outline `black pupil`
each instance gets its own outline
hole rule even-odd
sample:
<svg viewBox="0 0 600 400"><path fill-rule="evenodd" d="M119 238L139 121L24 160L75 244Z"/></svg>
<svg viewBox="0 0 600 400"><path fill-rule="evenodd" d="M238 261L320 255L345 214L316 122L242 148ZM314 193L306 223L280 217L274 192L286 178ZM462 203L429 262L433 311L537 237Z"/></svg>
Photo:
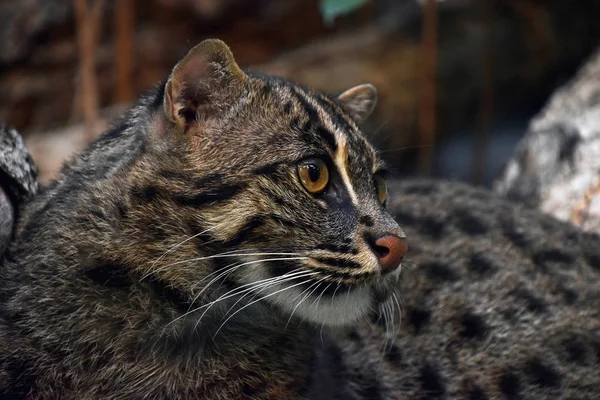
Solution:
<svg viewBox="0 0 600 400"><path fill-rule="evenodd" d="M307 164L309 179L313 182L315 182L319 180L320 174L320 169L317 165L313 164L309 164L308 166Z"/></svg>

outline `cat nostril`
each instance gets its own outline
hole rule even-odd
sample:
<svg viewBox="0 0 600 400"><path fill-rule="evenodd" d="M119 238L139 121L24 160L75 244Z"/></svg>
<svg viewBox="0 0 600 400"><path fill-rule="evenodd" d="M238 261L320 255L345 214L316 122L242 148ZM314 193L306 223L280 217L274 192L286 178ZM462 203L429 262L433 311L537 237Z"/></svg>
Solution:
<svg viewBox="0 0 600 400"><path fill-rule="evenodd" d="M389 250L387 247L375 245L373 246L373 250L378 258L382 258L387 256L389 254Z"/></svg>
<svg viewBox="0 0 600 400"><path fill-rule="evenodd" d="M373 246L373 250L379 259L383 272L391 272L398 268L408 249L408 245L406 239L393 235L387 235L378 239Z"/></svg>

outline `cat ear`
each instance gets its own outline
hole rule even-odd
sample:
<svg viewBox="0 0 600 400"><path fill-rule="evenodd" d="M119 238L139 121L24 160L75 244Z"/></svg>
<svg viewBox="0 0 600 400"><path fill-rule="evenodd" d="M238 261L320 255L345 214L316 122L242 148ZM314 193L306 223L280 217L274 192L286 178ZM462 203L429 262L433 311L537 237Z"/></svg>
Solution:
<svg viewBox="0 0 600 400"><path fill-rule="evenodd" d="M191 122L208 118L228 106L233 98L241 96L244 82L249 78L237 65L229 48L224 42L214 39L204 41L192 48L184 58L174 67L166 84L163 104L165 113L169 120L179 126L184 127Z"/></svg>
<svg viewBox="0 0 600 400"><path fill-rule="evenodd" d="M363 123L372 113L377 103L378 95L377 90L372 84L361 84L345 91L338 96L338 98L345 110L351 114L358 124Z"/></svg>

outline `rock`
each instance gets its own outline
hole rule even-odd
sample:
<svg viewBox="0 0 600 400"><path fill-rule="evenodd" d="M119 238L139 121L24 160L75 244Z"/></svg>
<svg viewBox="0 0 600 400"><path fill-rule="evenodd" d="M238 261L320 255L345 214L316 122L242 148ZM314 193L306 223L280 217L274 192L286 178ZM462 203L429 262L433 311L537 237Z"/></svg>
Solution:
<svg viewBox="0 0 600 400"><path fill-rule="evenodd" d="M600 232L600 49L598 49L573 80L557 91L542 112L531 121L528 131L520 143L514 156L507 166L502 178L495 184L496 191L512 199L535 206L561 220L570 221L585 230Z"/></svg>

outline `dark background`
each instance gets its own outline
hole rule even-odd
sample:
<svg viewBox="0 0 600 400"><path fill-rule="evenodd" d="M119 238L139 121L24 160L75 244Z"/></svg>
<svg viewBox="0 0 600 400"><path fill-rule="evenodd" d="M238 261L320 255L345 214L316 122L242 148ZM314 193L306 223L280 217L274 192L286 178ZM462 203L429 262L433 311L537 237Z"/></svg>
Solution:
<svg viewBox="0 0 600 400"><path fill-rule="evenodd" d="M499 173L527 128L528 121L543 106L555 88L566 82L597 45L600 34L600 2L596 0L442 0L321 0L1 0L0 5L0 118L16 126L25 136L45 181L53 176L60 162L93 138L140 93L162 80L189 48L205 38L216 37L228 42L240 66L279 75L334 93L363 82L375 83L381 93L377 112L365 128L399 175L432 175L489 184Z"/></svg>

